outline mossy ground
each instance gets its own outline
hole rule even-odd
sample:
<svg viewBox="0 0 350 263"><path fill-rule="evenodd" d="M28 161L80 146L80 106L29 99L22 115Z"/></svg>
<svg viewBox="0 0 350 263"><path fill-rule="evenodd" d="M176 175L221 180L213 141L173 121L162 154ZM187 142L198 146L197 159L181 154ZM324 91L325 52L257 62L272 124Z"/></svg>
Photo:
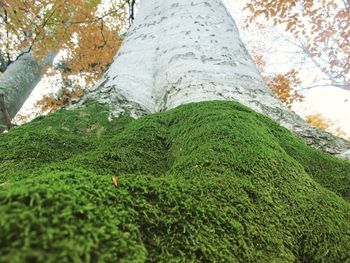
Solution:
<svg viewBox="0 0 350 263"><path fill-rule="evenodd" d="M147 116L137 120L124 116L108 121L109 111L96 103L79 110L64 110L13 129L10 133L0 135L0 262L247 262L350 262L350 162L340 160L307 146L288 131L269 119L239 104L232 102L206 102L182 106L168 112ZM119 185L112 184L111 176L117 176Z"/></svg>

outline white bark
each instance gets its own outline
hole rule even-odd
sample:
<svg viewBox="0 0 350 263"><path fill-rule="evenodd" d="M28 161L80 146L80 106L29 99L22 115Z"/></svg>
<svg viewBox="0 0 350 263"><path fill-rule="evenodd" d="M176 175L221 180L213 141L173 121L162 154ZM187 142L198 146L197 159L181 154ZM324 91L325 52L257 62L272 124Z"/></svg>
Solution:
<svg viewBox="0 0 350 263"><path fill-rule="evenodd" d="M0 93L5 94L5 105L10 116L12 118L15 116L26 100L29 96L32 91L39 82L42 76L42 68L46 65L51 64L54 58L54 54L49 55L39 63L32 57L30 53L25 53L14 62L8 66L5 72L0 77ZM6 126L6 122L3 115L0 112L0 131L5 129Z"/></svg>
<svg viewBox="0 0 350 263"><path fill-rule="evenodd" d="M200 0L143 0L141 4L140 11L122 47L110 68L105 75L99 91L108 90L105 98L113 103L113 95L121 96L142 106L149 112L156 112L168 109L189 102L218 99L225 100L237 100L261 112L261 101L267 106L283 108L280 103L265 86L250 56L240 39L237 27L221 0L204 1Z"/></svg>
<svg viewBox="0 0 350 263"><path fill-rule="evenodd" d="M289 111L272 93L265 85L252 59L240 39L238 30L231 16L221 0L142 0L140 10L130 31L115 59L101 81L87 97L95 99L110 106L115 115L128 110L135 116L167 110L186 103L211 100L230 100L239 102L278 121L283 125L309 140L308 142L331 153L338 154L350 149L350 145L344 141L309 127L304 121L295 114ZM329 140L333 141L330 146Z"/></svg>

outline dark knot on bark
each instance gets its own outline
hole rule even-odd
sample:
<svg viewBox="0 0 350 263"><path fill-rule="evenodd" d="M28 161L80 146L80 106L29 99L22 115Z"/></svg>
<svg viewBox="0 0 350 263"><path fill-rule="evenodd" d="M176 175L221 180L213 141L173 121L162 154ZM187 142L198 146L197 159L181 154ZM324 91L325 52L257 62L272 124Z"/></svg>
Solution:
<svg viewBox="0 0 350 263"><path fill-rule="evenodd" d="M11 118L8 112L5 101L5 95L4 93L0 93L0 111L2 112L3 118L6 124L8 130L10 130L12 127L13 126L11 122ZM0 131L4 130L4 127L0 122ZM3 127L1 127L2 125Z"/></svg>

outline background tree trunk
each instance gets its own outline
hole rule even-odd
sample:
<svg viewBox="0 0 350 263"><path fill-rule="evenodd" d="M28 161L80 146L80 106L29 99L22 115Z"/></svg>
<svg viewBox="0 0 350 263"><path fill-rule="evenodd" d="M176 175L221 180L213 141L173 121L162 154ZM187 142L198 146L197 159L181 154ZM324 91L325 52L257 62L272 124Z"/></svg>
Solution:
<svg viewBox="0 0 350 263"><path fill-rule="evenodd" d="M310 144L332 154L342 154L350 149L350 144L346 141L311 127L297 115L290 111L272 94L263 81L253 61L239 37L239 33L234 21L221 0L142 0L139 12L133 25L114 61L100 82L87 97L92 98L110 106L115 115L128 110L135 116L167 110L186 103L213 100L231 100L239 102L274 119L303 138Z"/></svg>
<svg viewBox="0 0 350 263"><path fill-rule="evenodd" d="M0 94L4 94L5 100L5 106L11 118L15 116L38 83L41 80L43 67L52 63L55 56L54 54L50 54L44 59L38 62L32 57L31 53L25 53L16 60L16 61L9 65L4 73L0 77ZM0 132L6 128L6 121L3 115L4 114L0 114Z"/></svg>

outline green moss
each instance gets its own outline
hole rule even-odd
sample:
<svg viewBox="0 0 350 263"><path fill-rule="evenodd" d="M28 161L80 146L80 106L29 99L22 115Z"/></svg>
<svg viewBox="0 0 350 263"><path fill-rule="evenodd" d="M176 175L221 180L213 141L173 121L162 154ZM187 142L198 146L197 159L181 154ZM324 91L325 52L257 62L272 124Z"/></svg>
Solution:
<svg viewBox="0 0 350 263"><path fill-rule="evenodd" d="M125 116L108 121L109 112L101 106L92 103L83 109L68 111L63 110L14 129L10 133L0 135L0 262L228 262L347 262L350 258L350 194L349 189L350 163L340 160L307 146L288 131L269 119L237 103L231 102L206 102L182 106L168 112L148 116L135 120ZM112 185L112 176L118 176L118 186Z"/></svg>

